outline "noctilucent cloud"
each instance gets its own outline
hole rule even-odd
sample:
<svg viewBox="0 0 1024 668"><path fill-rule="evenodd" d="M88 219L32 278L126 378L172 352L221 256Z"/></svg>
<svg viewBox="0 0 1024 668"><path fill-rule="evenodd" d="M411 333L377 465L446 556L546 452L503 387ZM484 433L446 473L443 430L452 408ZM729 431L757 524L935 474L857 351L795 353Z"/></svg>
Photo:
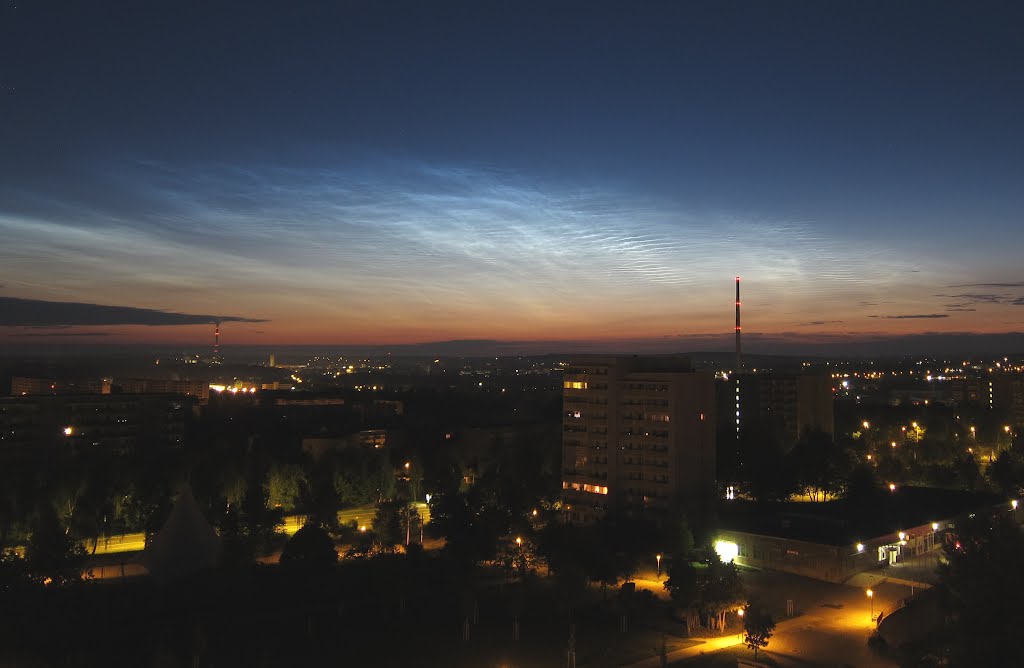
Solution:
<svg viewBox="0 0 1024 668"><path fill-rule="evenodd" d="M598 342L698 340L730 344L733 276L742 275L745 331L796 344L934 333L1007 333L1024 331L1024 223L1024 67L1019 3L387 3L251 3L244 8L164 1L136 6L103 2L65 7L6 2L0 19L0 342L57 334L77 341L206 343L212 318L223 319L224 341L255 344L395 344L456 339Z"/></svg>

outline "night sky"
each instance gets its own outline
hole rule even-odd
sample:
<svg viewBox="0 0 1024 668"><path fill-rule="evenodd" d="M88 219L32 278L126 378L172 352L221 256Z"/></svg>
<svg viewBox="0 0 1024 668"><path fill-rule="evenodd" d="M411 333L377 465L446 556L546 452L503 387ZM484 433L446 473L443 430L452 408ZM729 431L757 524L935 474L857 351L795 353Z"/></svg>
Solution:
<svg viewBox="0 0 1024 668"><path fill-rule="evenodd" d="M733 276L744 276L744 331L793 345L923 333L1024 332L1024 10L1019 2L414 2L42 2L3 0L0 21L0 343L27 339L205 344L219 316L226 344L391 344L464 339L607 342L610 349L641 341L731 346Z"/></svg>

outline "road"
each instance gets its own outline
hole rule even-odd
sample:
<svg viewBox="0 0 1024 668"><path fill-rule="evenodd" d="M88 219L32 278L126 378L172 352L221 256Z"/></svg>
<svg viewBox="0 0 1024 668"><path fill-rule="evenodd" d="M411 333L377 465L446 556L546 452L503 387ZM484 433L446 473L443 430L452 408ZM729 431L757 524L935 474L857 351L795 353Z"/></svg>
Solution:
<svg viewBox="0 0 1024 668"><path fill-rule="evenodd" d="M88 553L99 555L139 552L145 549L145 533L139 532L101 538L98 540L94 554L92 540L81 541ZM376 512L376 506L366 506L357 508L343 510L337 513L339 523L346 524L354 521L361 526L369 526ZM305 520L305 516L291 515L284 518L284 524L278 531L290 536L297 532ZM426 503L416 503L415 506L426 524L430 519L430 511Z"/></svg>
<svg viewBox="0 0 1024 668"><path fill-rule="evenodd" d="M823 582L781 573L744 571L742 575L749 597L765 606L778 622L768 648L769 657L780 667L804 667L810 665L884 667L895 667L897 663L873 653L866 643L875 626L871 618L883 610L887 615L896 605L898 600L910 595L910 587L890 582L879 582L872 586L873 598L867 598L864 588ZM691 661L705 662L709 665L735 665L735 657L722 655L721 662L711 661L709 655L721 650L741 646L741 635L737 634L696 638L698 644L670 653L667 658L670 665L686 666ZM659 596L665 595L658 578L652 573L636 580L638 588L647 589ZM657 656L633 664L630 668L658 668L661 662ZM790 619L785 616L786 600L793 600L796 615Z"/></svg>

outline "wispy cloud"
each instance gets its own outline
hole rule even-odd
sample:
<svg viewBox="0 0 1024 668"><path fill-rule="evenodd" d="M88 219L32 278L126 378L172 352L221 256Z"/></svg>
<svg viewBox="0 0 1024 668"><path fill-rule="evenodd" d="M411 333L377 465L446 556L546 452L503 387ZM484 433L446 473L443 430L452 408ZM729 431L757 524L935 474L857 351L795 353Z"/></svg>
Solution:
<svg viewBox="0 0 1024 668"><path fill-rule="evenodd" d="M901 314L899 315L870 315L869 318L890 319L936 319L949 318L949 314Z"/></svg>
<svg viewBox="0 0 1024 668"><path fill-rule="evenodd" d="M981 304L1012 305L1017 306L1024 305L1024 296L1016 295L1011 295L1004 293L973 293L945 294L937 294L936 297L955 299L961 302L956 306L963 306Z"/></svg>
<svg viewBox="0 0 1024 668"><path fill-rule="evenodd" d="M259 320L233 316L199 315L132 307L66 302L53 302L0 296L0 326L25 327L62 327L82 325L90 326L119 325L171 326L176 325L208 324L216 321L231 322L264 322Z"/></svg>
<svg viewBox="0 0 1024 668"><path fill-rule="evenodd" d="M112 333L103 331L95 332L87 331L85 332L15 332L9 335L16 338L30 338L34 339L43 338L82 338L105 337L112 336Z"/></svg>
<svg viewBox="0 0 1024 668"><path fill-rule="evenodd" d="M269 165L242 168L231 164L179 165L146 161L107 172L121 196L82 205L54 196L20 203L16 211L0 213L0 233L9 241L0 251L0 278L20 296L52 301L89 302L95 293L114 303L159 303L170 311L216 313L225 306L282 323L315 317L325 332L403 330L422 336L471 333L469 326L519 335L540 325L561 332L616 319L649 329L668 317L671 305L686 305L671 317L708 330L735 274L752 277L759 305L772 304L768 317L789 312L792 326L818 314L806 312L821 295L849 294L853 300L878 294L907 269L886 245L828 238L809 221L778 220L748 213L691 211L682 203L596 186L548 182L511 170L380 161L327 169Z"/></svg>

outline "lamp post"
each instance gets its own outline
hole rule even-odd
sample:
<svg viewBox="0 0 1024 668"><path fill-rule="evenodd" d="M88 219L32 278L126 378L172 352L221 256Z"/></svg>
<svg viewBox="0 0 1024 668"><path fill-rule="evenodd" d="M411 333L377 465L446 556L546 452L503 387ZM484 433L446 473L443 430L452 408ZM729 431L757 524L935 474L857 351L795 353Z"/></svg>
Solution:
<svg viewBox="0 0 1024 668"><path fill-rule="evenodd" d="M660 571L662 556L659 552L659 554L656 554L657 570L657 576L660 577Z"/></svg>
<svg viewBox="0 0 1024 668"><path fill-rule="evenodd" d="M869 599L870 603L870 620L874 621L873 606L873 594L875 593L870 588L866 590L866 594Z"/></svg>

